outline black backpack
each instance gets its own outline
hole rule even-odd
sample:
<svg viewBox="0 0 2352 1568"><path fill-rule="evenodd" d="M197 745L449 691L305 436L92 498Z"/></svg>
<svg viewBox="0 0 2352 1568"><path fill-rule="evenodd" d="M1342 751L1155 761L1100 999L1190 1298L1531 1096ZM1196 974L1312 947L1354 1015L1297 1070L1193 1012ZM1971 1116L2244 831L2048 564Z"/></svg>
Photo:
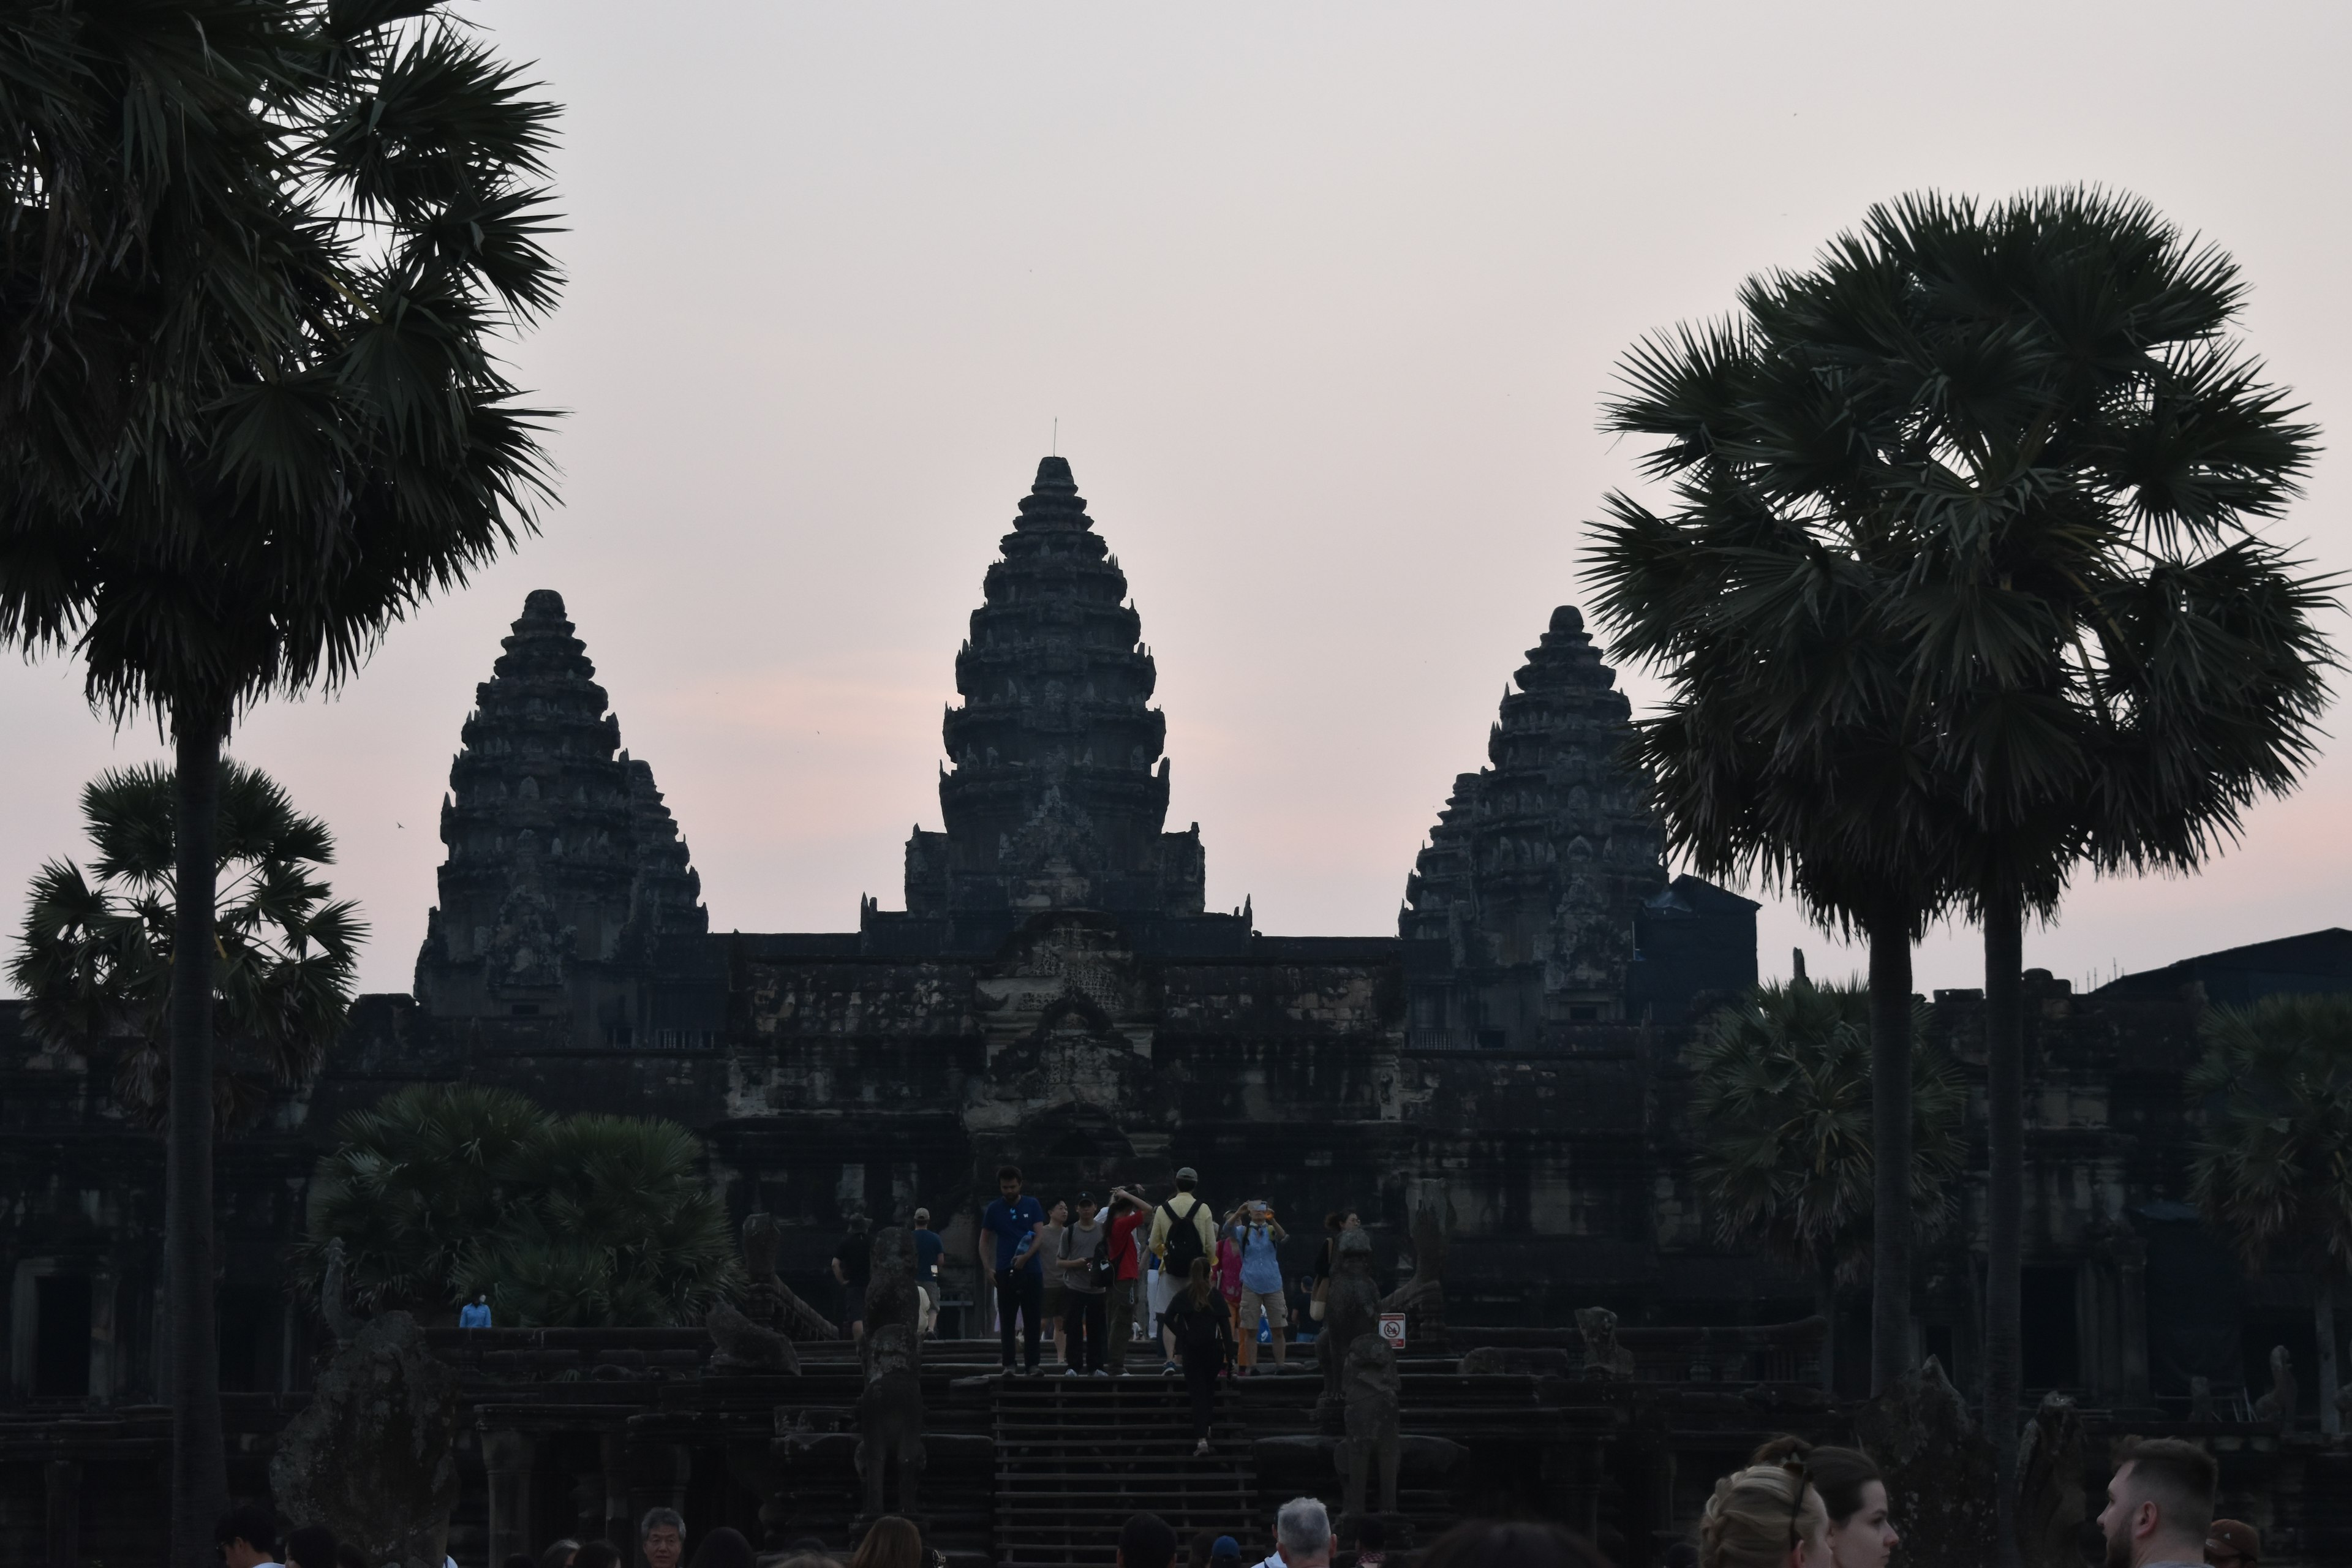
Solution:
<svg viewBox="0 0 2352 1568"><path fill-rule="evenodd" d="M1180 1194L1192 1198L1192 1206L1181 1217L1172 1207L1173 1199L1160 1205L1170 1220L1165 1244L1162 1265L1164 1273L1180 1285L1188 1279L1192 1261L1206 1255L1197 1227L1197 1218L1202 1200L1188 1193Z"/></svg>

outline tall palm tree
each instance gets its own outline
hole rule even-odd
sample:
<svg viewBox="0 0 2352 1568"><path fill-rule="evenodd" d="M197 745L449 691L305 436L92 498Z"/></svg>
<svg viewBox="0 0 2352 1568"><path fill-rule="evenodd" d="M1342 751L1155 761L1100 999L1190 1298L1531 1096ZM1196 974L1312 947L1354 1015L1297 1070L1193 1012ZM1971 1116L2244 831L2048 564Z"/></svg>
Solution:
<svg viewBox="0 0 2352 1568"><path fill-rule="evenodd" d="M192 1568L213 1556L208 1527L226 1499L211 1290L212 872L220 748L239 711L267 696L347 679L393 621L511 545L544 481L538 426L490 354L497 336L551 306L557 284L541 179L553 110L433 0L186 0L131 9L69 4L21 8L0 33L0 170L16 216L0 230L0 637L29 651L69 650L85 664L88 697L119 721L149 711L173 736L178 795L166 1220L171 1290L174 1560Z"/></svg>
<svg viewBox="0 0 2352 1568"><path fill-rule="evenodd" d="M1800 411L1782 405L1814 394L1782 384L1769 344L1751 322L1672 333L1636 346L1624 363L1625 392L1606 407L1607 428L1664 438L1643 466L1672 485L1677 505L1662 516L1622 494L1612 495L1589 565L1601 591L1596 608L1618 654L1664 669L1670 700L1638 725L1631 752L1652 779L1671 848L1704 875L1760 878L1792 893L1815 923L1868 942L1874 1143L1887 1157L1876 1166L1871 1388L1887 1389L1910 1365L1913 1250L1904 1177L1911 1126L1911 948L1952 897L1945 865L1949 814L1927 774L1931 716L1906 704L1903 640L1877 612L1896 557L1866 489L1831 476L1797 496L1759 487L1753 459Z"/></svg>
<svg viewBox="0 0 2352 1568"><path fill-rule="evenodd" d="M1785 531L1759 530L1759 553L1784 573L1828 551L1870 562L1869 627L1895 654L1876 718L1917 739L1932 858L1887 863L1900 876L1928 874L1979 918L1985 934L1990 1147L1985 1407L2000 1468L2001 1552L2012 1561L2022 1208L2022 928L2027 915L2053 911L2074 868L2193 868L2232 836L2252 800L2291 788L2311 756L2332 652L2315 627L2333 588L2254 531L2292 499L2314 435L2228 334L2244 290L2228 257L2186 239L2142 203L2097 192L2057 191L1990 205L1923 196L1872 210L1861 232L1834 240L1813 269L1752 279L1716 405L1694 395L1653 423L1701 485L1730 489ZM1766 708L1750 721L1771 726L1801 714Z"/></svg>
<svg viewBox="0 0 2352 1568"><path fill-rule="evenodd" d="M1696 1167L1697 1184L1727 1245L1762 1245L1815 1279L1822 1314L1830 1325L1821 1369L1824 1389L1834 1389L1838 1289L1867 1276L1876 1227L1872 998L1867 989L1798 981L1757 988L1739 1005L1720 1009L1702 1024L1694 1056L1694 1117L1704 1151ZM1927 1238L1940 1229L1956 1209L1951 1188L1961 1164L1963 1094L1956 1073L1924 1040L1925 1009L1915 1005L1910 1020L1911 1127L1907 1207L1913 1234Z"/></svg>
<svg viewBox="0 0 2352 1568"><path fill-rule="evenodd" d="M2251 1268L2258 1270L2274 1249L2301 1257L2315 1274L2314 1321L2318 1350L2318 1400L2323 1430L2331 1437L2342 1435L2335 1293L2352 1265L2352 996L2281 995L2263 998L2247 1008L2212 1008L2200 1022L2207 1052L2188 1081L2190 1094L2207 1104L2206 1130L2193 1165L2193 1195L2215 1227L2233 1241Z"/></svg>
<svg viewBox="0 0 2352 1568"><path fill-rule="evenodd" d="M173 956L174 784L169 768L152 764L108 773L84 788L82 813L98 855L89 874L69 859L48 862L35 879L20 951L9 964L9 977L26 998L26 1025L35 1037L88 1054L116 1053L115 1099L136 1121L160 1127L168 1103L166 1009ZM313 870L333 861L332 837L321 820L298 813L283 788L256 770L223 759L215 844L218 878L214 1028L217 1044L212 1095L215 1128L224 1131L247 1121L266 1103L272 1088L307 1080L345 1024L363 927L349 901L328 902L330 889Z"/></svg>

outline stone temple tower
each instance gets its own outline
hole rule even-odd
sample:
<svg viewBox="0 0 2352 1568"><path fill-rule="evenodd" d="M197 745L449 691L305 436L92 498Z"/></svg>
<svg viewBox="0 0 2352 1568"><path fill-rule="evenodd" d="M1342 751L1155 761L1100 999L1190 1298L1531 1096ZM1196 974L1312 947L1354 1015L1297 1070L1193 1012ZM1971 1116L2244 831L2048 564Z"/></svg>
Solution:
<svg viewBox="0 0 2352 1568"><path fill-rule="evenodd" d="M1051 909L1095 910L1126 917L1193 917L1202 913L1203 855L1197 825L1181 833L1163 832L1170 786L1163 714L1150 705L1156 675L1123 574L1090 520L1066 458L1047 457L985 577L984 597L956 661L956 682L963 705L948 710L942 731L949 761L939 784L945 832L915 831L906 847L905 884L908 916L973 925Z"/></svg>
<svg viewBox="0 0 2352 1568"><path fill-rule="evenodd" d="M531 592L463 729L439 822L446 853L415 974L418 1001L439 1016L541 1019L583 1044L660 1044L645 1037L678 1022L659 1017L647 984L664 939L708 932L698 876L647 764L619 750L619 727L557 592Z"/></svg>
<svg viewBox="0 0 2352 1568"><path fill-rule="evenodd" d="M1711 916L1739 916L1720 900L1744 908L1751 928L1748 979L1752 982L1752 903L1685 877L1670 888L1643 780L1618 758L1632 712L1574 608L1562 606L1516 676L1488 739L1489 767L1460 775L1409 881L1399 931L1414 952L1411 1027L1428 1043L1517 1047L1534 1045L1549 1027L1638 1018L1643 992L1641 945L1644 922L1682 921L1696 904Z"/></svg>

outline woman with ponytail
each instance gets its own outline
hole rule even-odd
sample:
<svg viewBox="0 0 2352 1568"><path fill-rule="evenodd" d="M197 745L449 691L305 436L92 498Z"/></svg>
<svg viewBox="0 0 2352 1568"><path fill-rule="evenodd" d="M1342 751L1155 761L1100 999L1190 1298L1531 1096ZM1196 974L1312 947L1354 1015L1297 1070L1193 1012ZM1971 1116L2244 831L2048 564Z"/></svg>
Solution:
<svg viewBox="0 0 2352 1568"><path fill-rule="evenodd" d="M1808 1480L1801 1459L1791 1458L1778 1463L1755 1464L1718 1481L1700 1523L1700 1568L1832 1568L1828 1514L1822 1496Z"/></svg>

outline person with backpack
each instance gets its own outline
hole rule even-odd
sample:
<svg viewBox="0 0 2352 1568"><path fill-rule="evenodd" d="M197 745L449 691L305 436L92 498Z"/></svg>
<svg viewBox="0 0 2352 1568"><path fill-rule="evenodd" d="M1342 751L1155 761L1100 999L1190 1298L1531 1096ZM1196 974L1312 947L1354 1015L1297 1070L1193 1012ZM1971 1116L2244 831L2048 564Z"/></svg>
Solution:
<svg viewBox="0 0 2352 1568"><path fill-rule="evenodd" d="M1194 1192L1199 1174L1188 1165L1176 1171L1176 1193L1154 1210L1148 1246L1161 1261L1162 1278L1172 1293L1185 1289L1192 1258L1214 1257L1218 1231L1213 1215ZM1163 1341L1167 1356L1162 1374L1173 1375L1177 1369L1175 1339L1165 1326L1163 1314Z"/></svg>
<svg viewBox="0 0 2352 1568"><path fill-rule="evenodd" d="M1068 1367L1066 1377L1106 1377L1107 1293L1116 1262L1109 1254L1108 1226L1098 1216L1098 1205L1091 1193L1080 1193L1075 1201L1078 1216L1065 1226L1058 1246L1058 1262L1064 1277Z"/></svg>
<svg viewBox="0 0 2352 1568"><path fill-rule="evenodd" d="M1188 1267L1187 1281L1172 1298L1162 1319L1164 1329L1181 1352L1196 1440L1195 1456L1208 1454L1217 1376L1232 1363L1234 1348L1230 1313L1213 1279L1211 1258L1204 1253L1195 1254Z"/></svg>

